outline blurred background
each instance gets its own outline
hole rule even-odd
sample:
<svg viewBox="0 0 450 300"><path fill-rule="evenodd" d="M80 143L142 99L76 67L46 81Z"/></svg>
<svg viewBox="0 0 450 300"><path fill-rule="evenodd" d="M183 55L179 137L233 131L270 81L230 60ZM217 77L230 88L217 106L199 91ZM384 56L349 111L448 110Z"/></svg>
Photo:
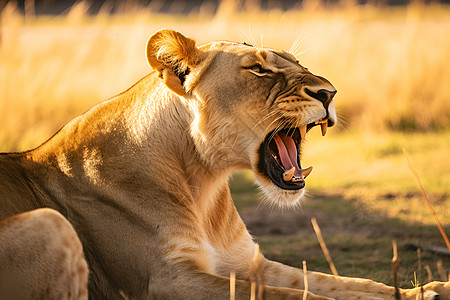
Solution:
<svg viewBox="0 0 450 300"><path fill-rule="evenodd" d="M0 1L0 152L22 151L38 146L67 122L93 105L126 89L151 71L147 64L144 51L147 38L158 29L171 28L193 38L200 44L215 40L231 40L290 51L312 72L330 80L338 90L335 100L340 122L323 137L316 128L309 132L302 156L303 167L311 165L315 168L307 180L308 196L301 208L288 212L264 204L249 172L238 172L231 180L233 195L242 217L268 257L296 266L305 258L309 269L330 272L310 225L310 217L317 218L337 268L342 275L367 277L391 284L392 239L399 244L402 286L407 287L428 281L430 274L424 266L428 264L433 279L448 278L449 256L423 251L419 267L416 250L411 250L410 243L445 247L405 160L402 149L406 149L425 186L431 202L446 230L450 228L450 1L366 0L317 1L311 0L209 0L96 1L26 0L22 1Z"/></svg>

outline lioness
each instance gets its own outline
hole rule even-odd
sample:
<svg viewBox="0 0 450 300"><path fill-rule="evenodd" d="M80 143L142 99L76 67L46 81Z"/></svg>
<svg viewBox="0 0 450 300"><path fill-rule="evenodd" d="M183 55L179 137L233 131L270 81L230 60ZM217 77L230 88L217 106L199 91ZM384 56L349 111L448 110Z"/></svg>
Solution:
<svg viewBox="0 0 450 300"><path fill-rule="evenodd" d="M147 59L154 71L123 93L94 107L65 126L47 142L32 151L0 155L0 220L45 206L61 213L74 227L82 244L89 267L89 296L94 299L230 299L230 273L236 273L236 298L249 299L251 291L250 278L259 278L258 287L266 299L302 299L305 279L301 270L268 260L259 251L254 259L255 245L232 201L227 183L230 173L237 169L251 169L268 199L283 206L295 206L304 195L305 180L312 168L303 169L300 163L301 144L307 131L319 124L323 134L336 123L335 105L333 100L336 90L328 80L312 74L287 52L229 42L214 42L197 48L193 40L171 30L161 30L150 37L147 44ZM312 272L308 276L309 290L307 299L394 299L394 288L368 280L339 277ZM24 233L37 238L46 234L40 227L24 226L28 218L39 219L35 211L3 222L17 226L0 226L0 235L9 237L0 244L0 249L5 249ZM26 240L21 247L28 255L16 267L30 266L30 275L38 268L53 264L51 252L45 244L27 247ZM435 283L424 286L424 299L450 299L450 283ZM421 295L420 289L401 290L402 299L415 299ZM66 298L87 298L78 281L72 284L81 288L79 292L66 292ZM24 282L30 283L29 290L40 290L39 286L22 273ZM60 248L69 252L75 243L60 242ZM47 258L47 263L32 264L35 256ZM14 266L6 270L0 264L0 276L6 277ZM73 255L74 264L82 268L79 255ZM5 257L14 257L15 253L7 252Z"/></svg>

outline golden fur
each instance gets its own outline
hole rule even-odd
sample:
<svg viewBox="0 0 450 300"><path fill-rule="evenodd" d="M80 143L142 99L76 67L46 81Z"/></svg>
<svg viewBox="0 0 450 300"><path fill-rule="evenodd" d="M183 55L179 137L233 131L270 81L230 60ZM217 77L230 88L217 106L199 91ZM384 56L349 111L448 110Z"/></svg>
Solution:
<svg viewBox="0 0 450 300"><path fill-rule="evenodd" d="M73 225L81 242L90 269L89 296L94 299L190 299L229 299L229 274L236 272L236 299L250 299L250 278L260 269L265 299L302 299L304 280L301 270L268 260L261 254L254 260L255 245L232 201L226 180L234 169L252 169L256 179L267 198L280 205L293 206L303 197L305 170L296 171L298 182L280 181L280 174L268 175L266 166L277 166L273 161L264 165L262 159L273 159L261 145L283 130L297 132L305 125L320 121L332 126L336 121L333 97L335 89L326 79L314 75L298 64L293 56L285 52L228 42L215 42L197 48L194 41L174 31L162 30L151 36L147 45L147 59L154 71L123 93L94 107L86 113L70 122L48 141L34 150L18 154L0 155L0 219L13 218L4 221L36 238L46 235L45 231L28 229L23 221L36 212L18 218L13 215L44 207L59 211ZM310 272L308 299L392 299L393 288L368 280L342 277ZM442 299L450 299L449 283L431 283L425 287L425 299L433 299L438 292ZM20 232L2 225L0 235L13 237L0 244L0 251L12 242ZM420 289L402 291L403 299L416 299ZM45 253L45 246L28 248L32 254ZM71 250L74 245L60 242L61 251ZM30 263L26 260L17 264L17 269ZM32 285L29 289L39 290L42 286ZM0 268L0 276L7 272Z"/></svg>

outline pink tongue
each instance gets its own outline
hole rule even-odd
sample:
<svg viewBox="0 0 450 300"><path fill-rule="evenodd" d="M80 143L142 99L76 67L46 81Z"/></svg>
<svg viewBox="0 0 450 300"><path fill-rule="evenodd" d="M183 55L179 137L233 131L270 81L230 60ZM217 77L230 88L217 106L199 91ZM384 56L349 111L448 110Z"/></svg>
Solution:
<svg viewBox="0 0 450 300"><path fill-rule="evenodd" d="M301 176L302 174L302 168L298 165L297 152L297 148L294 141L291 136L283 135L280 137L278 134L274 136L274 140L278 149L279 154L281 162L285 170L289 170L293 167L295 167L295 171L294 175Z"/></svg>

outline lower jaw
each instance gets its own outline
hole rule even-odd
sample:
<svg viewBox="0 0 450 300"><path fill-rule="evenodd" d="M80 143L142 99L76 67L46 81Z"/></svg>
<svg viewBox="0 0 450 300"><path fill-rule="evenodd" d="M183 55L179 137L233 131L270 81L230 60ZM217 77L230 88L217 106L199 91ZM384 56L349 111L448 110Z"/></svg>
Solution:
<svg viewBox="0 0 450 300"><path fill-rule="evenodd" d="M268 181L266 178L262 179L258 177L262 175L257 175L259 176L255 176L255 180L258 185L263 193L264 197L263 201L272 205L275 205L284 208L296 207L301 204L301 201L304 197L306 191L305 188L294 190L289 190L280 188L271 181Z"/></svg>

